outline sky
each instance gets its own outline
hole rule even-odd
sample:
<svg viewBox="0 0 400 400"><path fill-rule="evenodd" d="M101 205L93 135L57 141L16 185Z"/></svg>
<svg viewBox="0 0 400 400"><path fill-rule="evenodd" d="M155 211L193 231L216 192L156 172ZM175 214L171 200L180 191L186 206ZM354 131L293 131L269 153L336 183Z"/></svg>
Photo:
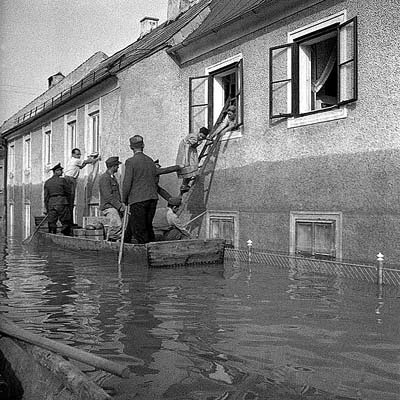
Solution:
<svg viewBox="0 0 400 400"><path fill-rule="evenodd" d="M0 0L0 126L7 119L47 89L48 85L47 79L52 75L61 72L66 76L96 52L101 51L110 56L138 39L140 31L140 20L146 16L160 18L159 25L166 20L168 0Z"/></svg>

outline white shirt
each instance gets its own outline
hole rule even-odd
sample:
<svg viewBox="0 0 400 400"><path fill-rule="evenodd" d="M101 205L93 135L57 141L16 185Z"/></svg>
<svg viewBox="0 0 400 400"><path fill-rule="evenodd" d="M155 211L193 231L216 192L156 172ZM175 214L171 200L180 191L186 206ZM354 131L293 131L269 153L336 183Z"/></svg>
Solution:
<svg viewBox="0 0 400 400"><path fill-rule="evenodd" d="M64 176L69 176L74 178L78 178L83 161L79 158L71 157L64 171Z"/></svg>

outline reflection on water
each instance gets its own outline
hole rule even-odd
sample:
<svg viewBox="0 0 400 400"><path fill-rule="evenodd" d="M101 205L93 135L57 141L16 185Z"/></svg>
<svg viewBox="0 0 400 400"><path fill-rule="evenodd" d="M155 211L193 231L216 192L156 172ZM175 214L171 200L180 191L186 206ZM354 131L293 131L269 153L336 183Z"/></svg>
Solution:
<svg viewBox="0 0 400 400"><path fill-rule="evenodd" d="M223 266L205 266L171 269L149 269L145 266L124 264L118 269L116 257L93 258L83 253L63 252L56 248L23 248L9 239L0 266L0 310L20 325L34 332L132 366L136 378L119 382L115 398L156 399L335 399L398 399L400 375L399 363L400 337L399 333L400 289L393 287L377 287L371 283L347 280L342 277L327 276L269 267L229 261ZM107 386L117 379L98 373L97 379ZM137 357L143 361L138 366Z"/></svg>

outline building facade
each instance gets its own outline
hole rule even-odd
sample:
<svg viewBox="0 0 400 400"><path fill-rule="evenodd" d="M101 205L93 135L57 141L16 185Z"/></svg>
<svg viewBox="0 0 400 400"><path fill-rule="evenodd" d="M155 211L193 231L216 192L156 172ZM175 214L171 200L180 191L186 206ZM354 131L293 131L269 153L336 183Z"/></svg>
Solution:
<svg viewBox="0 0 400 400"><path fill-rule="evenodd" d="M222 138L218 153L212 160L210 171L197 184L187 203L186 213L191 216L207 210L194 229L200 237L225 237L234 247L244 247L248 239L252 239L254 247L329 259L374 260L377 253L382 252L389 261L395 262L400 253L395 239L400 232L397 177L399 168L398 87L399 46L397 17L400 12L399 2L388 0L378 3L368 0L362 4L357 1L240 1L235 2L203 0L196 2L171 2L181 13L173 13L167 22L147 33L126 49L85 68L73 78L68 75L48 91L59 89L46 95L53 105L37 113L31 104L4 124L1 131L7 146L7 218L10 235L14 226L24 226L24 236L32 230L33 216L42 212L42 187L50 166L58 162L66 162L70 149L80 147L84 155L98 150L103 158L98 170L92 167L82 170L77 199L77 220L98 212L98 191L95 178L105 169L104 159L115 154L123 160L131 155L127 140L134 134L142 134L145 139L145 152L165 166L174 164L179 141L188 133L204 125L211 129L227 100L237 108L237 127ZM174 175L162 177L161 185L175 195L179 190L179 183ZM56 96L60 93L66 93L61 101ZM35 107L43 103L38 98Z"/></svg>

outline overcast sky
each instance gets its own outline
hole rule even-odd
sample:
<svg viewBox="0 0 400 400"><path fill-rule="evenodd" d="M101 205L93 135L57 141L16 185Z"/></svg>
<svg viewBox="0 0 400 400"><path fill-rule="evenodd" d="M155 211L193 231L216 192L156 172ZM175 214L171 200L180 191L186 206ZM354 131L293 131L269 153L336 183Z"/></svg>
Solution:
<svg viewBox="0 0 400 400"><path fill-rule="evenodd" d="M166 20L168 0L0 0L0 125L25 105L47 89L47 77L61 71L65 76L99 50L110 56L138 39L139 33L139 21L145 16L160 18L159 24Z"/></svg>

